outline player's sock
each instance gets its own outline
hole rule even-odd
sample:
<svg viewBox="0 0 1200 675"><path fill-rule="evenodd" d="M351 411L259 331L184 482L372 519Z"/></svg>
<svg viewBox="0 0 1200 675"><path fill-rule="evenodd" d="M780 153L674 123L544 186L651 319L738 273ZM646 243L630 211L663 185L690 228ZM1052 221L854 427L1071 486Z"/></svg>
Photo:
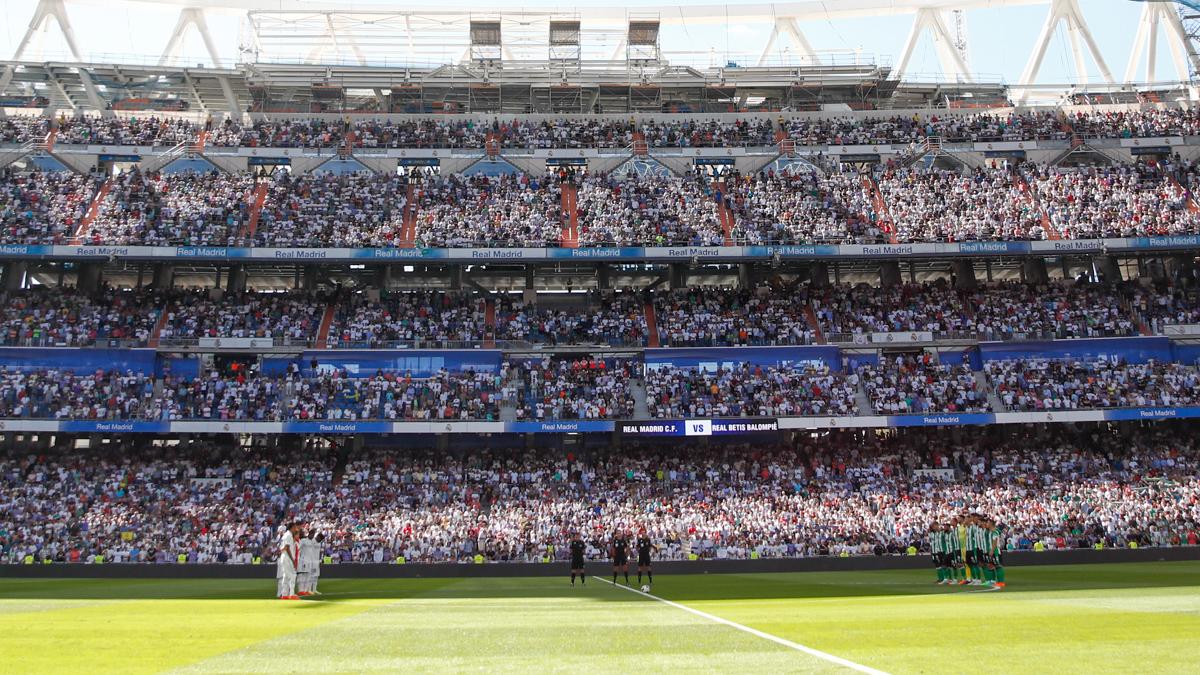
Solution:
<svg viewBox="0 0 1200 675"><path fill-rule="evenodd" d="M612 576L612 583L615 584L617 583L617 574L615 571Z"/></svg>
<svg viewBox="0 0 1200 675"><path fill-rule="evenodd" d="M628 585L629 583L629 574L626 570L624 573L624 579L626 584Z"/></svg>
<svg viewBox="0 0 1200 675"><path fill-rule="evenodd" d="M579 574L580 580L582 585L586 585L586 576L583 572Z"/></svg>
<svg viewBox="0 0 1200 675"><path fill-rule="evenodd" d="M647 579L650 584L654 583L653 582L652 572L651 571L647 571Z"/></svg>
<svg viewBox="0 0 1200 675"><path fill-rule="evenodd" d="M996 571L996 575L997 581L1002 584L1006 582L1005 571L1002 566L997 566Z"/></svg>
<svg viewBox="0 0 1200 675"><path fill-rule="evenodd" d="M571 585L575 585L576 573L571 573L570 577L571 581Z"/></svg>
<svg viewBox="0 0 1200 675"><path fill-rule="evenodd" d="M638 584L640 585L642 582L642 578L643 574L640 570L638 573Z"/></svg>

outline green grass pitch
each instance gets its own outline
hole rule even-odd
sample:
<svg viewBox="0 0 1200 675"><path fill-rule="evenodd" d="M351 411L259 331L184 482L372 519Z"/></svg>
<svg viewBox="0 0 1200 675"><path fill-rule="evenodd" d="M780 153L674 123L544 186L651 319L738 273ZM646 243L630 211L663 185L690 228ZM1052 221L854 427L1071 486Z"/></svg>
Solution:
<svg viewBox="0 0 1200 675"><path fill-rule="evenodd" d="M323 580L321 600L274 601L274 580L51 580L0 578L0 669L4 672L270 672L545 671L848 672L844 666L719 622L713 616L887 673L1064 673L1129 670L1151 673L1200 671L1200 562L1008 568L1009 587L1002 591L934 585L933 570L776 574L658 576L653 594L712 616L708 617L589 578L586 587L570 587L567 578Z"/></svg>

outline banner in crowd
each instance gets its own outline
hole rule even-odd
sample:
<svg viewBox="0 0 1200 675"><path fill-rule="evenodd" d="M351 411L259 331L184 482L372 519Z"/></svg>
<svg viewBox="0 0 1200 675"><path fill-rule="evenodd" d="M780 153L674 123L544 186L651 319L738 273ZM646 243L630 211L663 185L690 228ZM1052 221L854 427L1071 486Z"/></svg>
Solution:
<svg viewBox="0 0 1200 675"><path fill-rule="evenodd" d="M0 259L132 260L281 261L346 262L421 260L431 261L542 260L744 260L844 258L975 257L1093 252L1131 252L1153 250L1200 248L1200 235L1077 240L883 244L814 244L735 246L686 246L542 248L304 248L197 246L160 246L42 245L0 244Z"/></svg>

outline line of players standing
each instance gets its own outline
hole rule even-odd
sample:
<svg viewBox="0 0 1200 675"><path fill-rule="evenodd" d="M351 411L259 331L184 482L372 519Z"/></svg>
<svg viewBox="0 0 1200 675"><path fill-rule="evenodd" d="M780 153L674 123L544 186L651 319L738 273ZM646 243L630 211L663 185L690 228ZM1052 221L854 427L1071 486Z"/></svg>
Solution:
<svg viewBox="0 0 1200 675"><path fill-rule="evenodd" d="M930 531L930 547L939 585L985 585L1000 589L1006 586L1006 579L1002 556L1003 526L979 514L969 514L952 519L946 523L935 524Z"/></svg>
<svg viewBox="0 0 1200 675"><path fill-rule="evenodd" d="M625 583L629 585L629 556L632 534L629 530L615 534L607 545L607 552L612 561L612 583L618 584L618 574L623 574ZM642 584L644 574L648 584L653 582L651 555L659 549L651 542L644 528L639 531L637 539L632 541L637 554L637 573L638 585ZM570 557L571 585L574 586L577 576L582 584L586 584L585 561L587 544L577 531L572 531L569 545ZM597 548L602 548L598 542L594 542ZM644 592L649 586L642 586Z"/></svg>
<svg viewBox="0 0 1200 675"><path fill-rule="evenodd" d="M277 598L287 600L297 600L301 596L320 595L317 586L319 581L323 534L317 534L315 539L303 533L301 524L293 522L284 529L280 537L277 564Z"/></svg>

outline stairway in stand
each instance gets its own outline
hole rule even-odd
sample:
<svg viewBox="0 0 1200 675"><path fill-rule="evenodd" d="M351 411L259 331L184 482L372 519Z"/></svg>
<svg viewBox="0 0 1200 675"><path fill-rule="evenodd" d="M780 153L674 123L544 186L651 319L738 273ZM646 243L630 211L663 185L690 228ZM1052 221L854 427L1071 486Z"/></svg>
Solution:
<svg viewBox="0 0 1200 675"><path fill-rule="evenodd" d="M159 346L161 333L164 327L168 317L174 310L174 305L170 304L161 312L154 325L151 333L147 341L148 348L156 348Z"/></svg>
<svg viewBox="0 0 1200 675"><path fill-rule="evenodd" d="M70 241L70 245L79 245L84 243L89 230L92 224L98 216L99 209L110 191L112 187L112 178L108 178L104 182L93 198L86 213Z"/></svg>
<svg viewBox="0 0 1200 675"><path fill-rule="evenodd" d="M718 200L718 214L724 237L723 246L734 246L734 239L733 235L734 231L735 218L727 205L727 183L721 182L716 184L717 193L720 197Z"/></svg>
<svg viewBox="0 0 1200 675"><path fill-rule="evenodd" d="M315 344L317 349L324 349L328 348L328 339L335 316L338 299L336 296L330 299L322 318Z"/></svg>
<svg viewBox="0 0 1200 675"><path fill-rule="evenodd" d="M869 195L877 217L877 223L888 239L889 243L896 244L898 240L889 208L875 179L867 174L862 180L862 185Z"/></svg>
<svg viewBox="0 0 1200 675"><path fill-rule="evenodd" d="M811 304L805 301L804 314L807 324L814 334L814 339L816 344L826 344L826 338L821 327L814 310Z"/></svg>
<svg viewBox="0 0 1200 675"><path fill-rule="evenodd" d="M1054 227L1048 216L1048 214L1038 195L1033 189L1023 174L1017 172L1017 179L1021 190L1026 194L1037 210L1039 215L1040 221L1046 236L1048 240L1058 240L1062 239L1061 233Z"/></svg>
<svg viewBox="0 0 1200 675"><path fill-rule="evenodd" d="M251 205L246 225L239 237L240 241L245 245L250 245L254 240L264 204L268 193L268 185L266 181L261 181L256 184L254 194L254 198Z"/></svg>
<svg viewBox="0 0 1200 675"><path fill-rule="evenodd" d="M577 202L577 189L574 185L563 183L561 189L561 200L564 218L564 223L562 231L561 245L565 248L579 248L579 236Z"/></svg>
<svg viewBox="0 0 1200 675"><path fill-rule="evenodd" d="M644 305L644 315L647 328L647 347L656 348L660 347L659 335L653 301L647 301Z"/></svg>
<svg viewBox="0 0 1200 675"><path fill-rule="evenodd" d="M407 187L406 200L402 217L402 225L398 244L400 248L414 248L416 239L416 221L417 207L415 201L416 191L411 183Z"/></svg>
<svg viewBox="0 0 1200 675"><path fill-rule="evenodd" d="M484 343L484 348L495 348L496 323L496 307L494 299L488 298L485 303L485 323L486 329Z"/></svg>

